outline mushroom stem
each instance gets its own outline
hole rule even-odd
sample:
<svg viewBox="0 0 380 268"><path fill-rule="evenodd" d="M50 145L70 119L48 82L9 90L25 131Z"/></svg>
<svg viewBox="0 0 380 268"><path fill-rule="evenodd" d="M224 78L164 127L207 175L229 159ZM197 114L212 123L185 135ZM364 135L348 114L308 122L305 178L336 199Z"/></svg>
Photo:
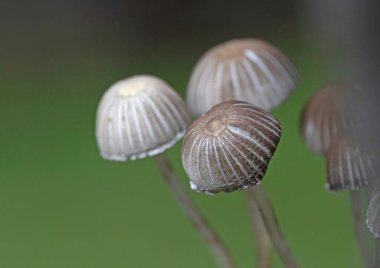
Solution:
<svg viewBox="0 0 380 268"><path fill-rule="evenodd" d="M248 190L247 194L252 223L253 223L253 230L255 238L256 243L257 255L257 268L271 268L271 244L270 237L267 230L259 209L257 204L255 200L252 196Z"/></svg>
<svg viewBox="0 0 380 268"><path fill-rule="evenodd" d="M213 229L209 224L188 194L185 190L173 168L167 159L162 155L156 155L154 158L158 167L178 202L183 211L192 223L196 229L205 240L210 249L213 253L216 260L221 267L226 268L235 268L237 267L226 247Z"/></svg>
<svg viewBox="0 0 380 268"><path fill-rule="evenodd" d="M371 253L371 251L368 238L367 239L366 228L362 215L361 197L359 191L350 191L351 202L352 204L353 223L357 241L359 247L366 266L367 267L372 267L372 262L373 264Z"/></svg>
<svg viewBox="0 0 380 268"><path fill-rule="evenodd" d="M256 202L269 235L271 238L272 242L278 253L283 263L286 268L297 268L298 266L294 258L290 248L284 238L282 234L274 211L270 201L267 196L263 188L260 185L248 188L248 195Z"/></svg>

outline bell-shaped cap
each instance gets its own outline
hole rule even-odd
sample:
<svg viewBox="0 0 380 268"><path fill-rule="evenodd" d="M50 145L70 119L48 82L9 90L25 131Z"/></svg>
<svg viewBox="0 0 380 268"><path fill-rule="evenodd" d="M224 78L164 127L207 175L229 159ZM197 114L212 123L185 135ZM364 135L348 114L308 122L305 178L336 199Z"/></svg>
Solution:
<svg viewBox="0 0 380 268"><path fill-rule="evenodd" d="M183 141L181 155L184 168L190 179L191 188L196 191L208 193L227 192L244 189L250 186L258 184L262 179L267 169L269 162L275 151L281 135L281 127L278 121L270 114L246 102L228 101L215 106L208 112L192 123L188 128Z"/></svg>
<svg viewBox="0 0 380 268"><path fill-rule="evenodd" d="M351 93L358 89L353 86L343 82L331 82L321 87L315 94L314 94L306 105L303 112L301 124L301 129L302 135L307 145L316 153L325 155L328 151L333 141L337 137L347 135L350 129L352 129L357 122L355 118L355 108L350 105L349 98Z"/></svg>
<svg viewBox="0 0 380 268"><path fill-rule="evenodd" d="M125 161L130 159L132 160L158 154L169 148L175 144L177 140L183 137L185 129L190 122L190 117L185 104L174 90L170 86L160 79L152 76L144 75L138 75L117 82L108 89L103 96L97 110L96 131L97 143L102 157L109 160Z"/></svg>
<svg viewBox="0 0 380 268"><path fill-rule="evenodd" d="M256 39L236 39L221 44L207 51L200 59L193 70L188 87L187 96L187 103L193 115L200 115L206 112L215 105L222 102L232 100L246 101L264 110L269 111L281 104L295 88L298 81L298 74L294 65L281 51L264 41Z"/></svg>
<svg viewBox="0 0 380 268"><path fill-rule="evenodd" d="M351 139L341 137L334 140L327 154L327 173L328 181L326 185L327 189L332 191L355 190L369 185L375 178L373 158L371 156L368 152L359 146L353 144Z"/></svg>

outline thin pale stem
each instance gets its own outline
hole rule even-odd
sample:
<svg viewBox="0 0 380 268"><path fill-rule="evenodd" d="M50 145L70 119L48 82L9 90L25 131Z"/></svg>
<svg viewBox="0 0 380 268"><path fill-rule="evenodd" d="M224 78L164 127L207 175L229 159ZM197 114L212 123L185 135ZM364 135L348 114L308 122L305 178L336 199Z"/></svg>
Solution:
<svg viewBox="0 0 380 268"><path fill-rule="evenodd" d="M249 192L248 190L247 193L250 213L251 215L251 219L253 227L252 227L254 234L256 243L257 255L257 268L271 268L271 248L272 248L269 234L268 233L265 224L263 220L259 209L255 200Z"/></svg>
<svg viewBox="0 0 380 268"><path fill-rule="evenodd" d="M298 266L294 258L290 248L284 238L282 234L272 206L265 192L261 186L255 186L248 189L248 193L252 199L256 201L258 207L261 214L267 230L270 237L274 246L278 253L283 263L286 268L297 268Z"/></svg>
<svg viewBox="0 0 380 268"><path fill-rule="evenodd" d="M154 158L158 167L178 202L183 211L192 223L196 229L205 240L208 246L213 253L216 260L221 267L226 268L235 268L236 266L229 252L226 247L213 229L209 224L188 194L185 190L173 168L171 165L163 155L158 155L154 157Z"/></svg>
<svg viewBox="0 0 380 268"><path fill-rule="evenodd" d="M365 223L362 214L361 197L359 191L350 191L351 200L352 206L353 221L354 229L357 241L359 247L366 266L369 268L373 266L373 258L371 252L371 245L370 247L368 236L367 236Z"/></svg>

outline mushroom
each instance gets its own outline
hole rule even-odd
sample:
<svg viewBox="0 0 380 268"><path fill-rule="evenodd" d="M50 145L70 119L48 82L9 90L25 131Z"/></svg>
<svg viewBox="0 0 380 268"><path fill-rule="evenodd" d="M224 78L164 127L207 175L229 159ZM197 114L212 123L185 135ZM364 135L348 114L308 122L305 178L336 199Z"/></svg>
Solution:
<svg viewBox="0 0 380 268"><path fill-rule="evenodd" d="M358 126L359 121L356 115L355 109L348 100L355 94L356 95L361 89L354 85L343 82L330 82L319 89L311 98L305 107L302 117L301 128L302 135L305 141L311 150L326 157L326 161L328 180L326 187L328 190L335 191L349 190L351 198L354 227L358 243L367 266L372 267L372 260L370 252L370 247L367 242L365 231L364 222L361 215L361 205L360 194L357 190L362 187L366 187L370 183L374 176L371 170L372 165L370 155L358 144L356 144L351 136L353 127Z"/></svg>
<svg viewBox="0 0 380 268"><path fill-rule="evenodd" d="M335 140L330 147L327 156L327 175L328 181L326 185L326 188L331 191L342 191L347 190L354 191L367 186L375 180L375 173L374 173L372 160L369 154L360 146L355 146L350 139L341 137L341 138Z"/></svg>
<svg viewBox="0 0 380 268"><path fill-rule="evenodd" d="M298 74L296 68L286 56L281 51L264 41L257 39L235 39L218 45L207 51L200 59L193 70L188 87L187 96L187 102L193 115L200 115L208 111L213 106L223 101L234 100L246 101L269 112L283 102L294 89L298 81Z"/></svg>
<svg viewBox="0 0 380 268"><path fill-rule="evenodd" d="M303 112L301 126L302 135L306 143L310 149L319 154L326 154L329 149L334 138L346 134L357 122L352 108L348 106L349 93L359 89L352 85L344 82L337 82L333 81L323 85L310 99L306 105Z"/></svg>
<svg viewBox="0 0 380 268"><path fill-rule="evenodd" d="M235 265L226 248L201 213L181 184L171 165L161 153L173 146L184 134L185 129L190 122L190 118L185 104L170 86L160 79L149 75L138 75L117 82L110 87L103 96L98 108L96 124L96 137L101 156L108 160L125 161L154 156L158 167L184 212L206 241L221 266L231 268Z"/></svg>
<svg viewBox="0 0 380 268"><path fill-rule="evenodd" d="M222 192L229 192L245 189L252 186L252 197L255 201L261 213L268 232L286 267L297 267L296 263L288 246L283 238L270 202L262 188L258 186L264 176L270 161L275 151L281 135L281 127L279 123L271 114L248 103L237 101L228 101L217 105L201 117L194 121L188 128L183 140L181 152L182 162L185 170L190 179L191 188L196 191L211 194Z"/></svg>

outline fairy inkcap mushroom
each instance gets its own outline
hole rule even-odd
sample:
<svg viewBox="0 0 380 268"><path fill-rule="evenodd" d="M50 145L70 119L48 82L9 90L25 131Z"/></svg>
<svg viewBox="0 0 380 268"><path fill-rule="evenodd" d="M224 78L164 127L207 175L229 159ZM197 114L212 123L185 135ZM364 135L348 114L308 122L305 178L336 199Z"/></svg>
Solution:
<svg viewBox="0 0 380 268"><path fill-rule="evenodd" d="M193 70L188 87L187 96L187 103L191 111L195 115L200 115L209 110L213 106L224 101L233 100L246 101L269 112L283 102L294 89L298 81L298 74L296 69L292 62L279 50L266 42L258 39L236 39L218 45L205 53L200 59Z"/></svg>
<svg viewBox="0 0 380 268"><path fill-rule="evenodd" d="M289 247L283 237L271 203L264 191L259 185L266 172L269 163L279 142L281 134L281 127L278 121L269 113L248 103L239 101L227 101L217 105L190 125L187 130L183 140L181 152L183 166L190 179L191 188L196 191L213 194L221 191L230 192L247 188L256 185L256 187L251 187L248 192L252 200L258 207L259 215L263 220L265 227L275 246L285 266L289 268L298 267Z"/></svg>
<svg viewBox="0 0 380 268"><path fill-rule="evenodd" d="M250 186L258 184L262 179L267 169L269 162L275 151L281 135L281 127L278 121L270 114L248 103L235 101L228 101L215 106L211 110L195 121L189 126L183 141L181 154L184 168L190 180L192 190L208 193L227 192L244 189Z"/></svg>
<svg viewBox="0 0 380 268"><path fill-rule="evenodd" d="M354 109L348 105L348 99L351 93L359 89L352 85L344 82L330 82L323 86L314 94L306 105L303 112L301 126L302 135L306 143L315 153L326 154L334 139L338 136L344 136L356 123Z"/></svg>
<svg viewBox="0 0 380 268"><path fill-rule="evenodd" d="M186 128L190 121L190 117L185 104L170 86L160 79L149 75L139 75L116 82L108 89L102 98L97 111L96 132L97 143L102 157L108 160L126 161L153 156L160 171L184 212L205 240L221 267L231 268L236 267L227 249L213 229L206 220L183 187L168 160L160 154L175 144L184 134Z"/></svg>
<svg viewBox="0 0 380 268"><path fill-rule="evenodd" d="M375 174L374 173L372 160L369 154L364 149L354 145L349 138L340 137L334 140L327 154L327 173L328 181L325 187L329 190L334 191L350 190L352 191L366 186L370 183L374 181Z"/></svg>
<svg viewBox="0 0 380 268"><path fill-rule="evenodd" d="M153 76L145 75L138 75L117 82L111 86L103 96L97 111L96 132L97 142L101 154L105 159L123 161L131 159L132 160L158 154L174 145L178 139L182 138L187 125L190 123L190 117L185 104L171 87L162 80Z"/></svg>

